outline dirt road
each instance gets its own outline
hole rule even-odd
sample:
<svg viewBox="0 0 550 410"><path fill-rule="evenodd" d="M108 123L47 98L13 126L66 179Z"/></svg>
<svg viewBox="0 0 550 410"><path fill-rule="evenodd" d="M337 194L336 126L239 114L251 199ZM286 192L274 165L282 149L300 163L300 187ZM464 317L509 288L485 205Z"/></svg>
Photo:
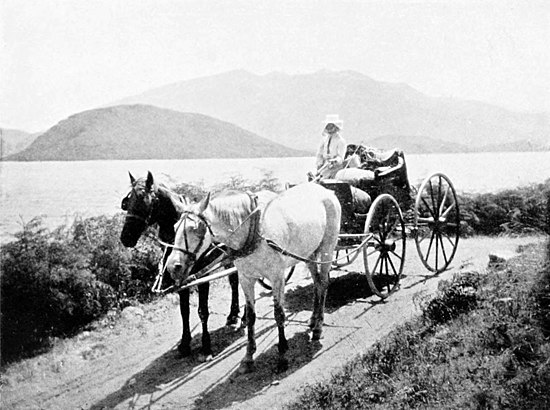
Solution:
<svg viewBox="0 0 550 410"><path fill-rule="evenodd" d="M383 303L369 292L361 260L341 271L333 271L327 300L324 337L319 343L311 343L306 329L311 307L312 283L303 267L299 266L286 292L287 331L290 365L286 373L276 373L277 349L277 332L274 321L270 294L257 288L258 303L256 372L242 376L236 371L245 352L246 338L243 331L233 332L223 327L229 307L229 291L225 279L212 289L210 326L215 356L211 362L200 362L196 353L192 358L179 359L175 349L181 329L176 295L124 315L111 326L105 326L59 343L52 352L14 365L2 375L2 408L39 409L127 409L253 409L280 408L295 398L306 384L326 379L346 362L363 352L392 329L418 313L418 303L437 289L438 282L460 271L485 269L489 253L497 250L512 252L521 244L545 240L541 238L475 238L462 241L450 270L436 277L428 274L419 261L413 242L407 245L408 254L400 290ZM200 340L197 314L193 314L193 349L197 352Z"/></svg>

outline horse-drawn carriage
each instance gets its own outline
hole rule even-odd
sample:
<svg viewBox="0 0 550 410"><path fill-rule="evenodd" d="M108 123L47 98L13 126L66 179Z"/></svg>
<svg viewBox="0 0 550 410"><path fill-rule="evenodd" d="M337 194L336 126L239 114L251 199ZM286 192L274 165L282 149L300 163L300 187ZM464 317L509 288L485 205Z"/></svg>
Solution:
<svg viewBox="0 0 550 410"><path fill-rule="evenodd" d="M301 184L278 195L263 191L256 195L240 192L228 192L193 204L155 183L150 172L146 179L136 180L131 176L132 189L121 205L127 213L121 239L126 246L133 246L148 225L158 224L161 240L166 246L167 259L160 270L159 287L162 282L162 274L167 266L176 284L167 289L179 292L183 324L182 340L179 349L184 355L190 353L189 288L199 284L199 310L203 331L203 354L212 355L207 326L208 316L208 282L232 274L232 301L228 324L234 322L238 314L238 296L235 272L238 268L240 282L246 298L246 312L249 337L246 357L243 363L249 367L255 350L254 331L254 285L258 279L267 279L273 287L274 309L279 332L280 367L286 367L285 353L288 348L284 334L284 295L285 273L299 262L305 262L311 272L314 284L314 306L309 325L315 341L320 338L323 323L324 305L330 270L351 264L361 253L369 285L373 292L384 299L397 289L404 267L407 236L414 238L419 255L426 268L437 273L446 269L454 257L458 244L460 220L456 192L449 179L441 173L436 173L425 179L417 190L410 187L403 152L370 153L354 150L369 157L360 163L365 169L374 164L373 177L358 184L374 199L367 213L358 213L354 210L352 188L349 183L335 180L326 180L316 183ZM235 268L223 264L234 259ZM214 271L224 265L224 271Z"/></svg>
<svg viewBox="0 0 550 410"><path fill-rule="evenodd" d="M407 237L414 238L418 254L426 268L435 273L443 272L452 261L458 245L460 221L457 197L455 189L448 177L441 173L432 174L421 183L418 189L411 187L408 179L406 163L403 152L398 150L386 151L378 151L359 146L349 145L347 153L356 153L361 159L361 168L372 171L373 178L364 178L354 182L354 185L368 193L373 201L367 213L355 213L352 187L350 183L336 180L321 180L320 184L334 192L342 205L341 229L334 259L334 267L339 268L351 264L359 255L363 256L365 270L371 290L380 297L385 298L397 289L404 265Z"/></svg>

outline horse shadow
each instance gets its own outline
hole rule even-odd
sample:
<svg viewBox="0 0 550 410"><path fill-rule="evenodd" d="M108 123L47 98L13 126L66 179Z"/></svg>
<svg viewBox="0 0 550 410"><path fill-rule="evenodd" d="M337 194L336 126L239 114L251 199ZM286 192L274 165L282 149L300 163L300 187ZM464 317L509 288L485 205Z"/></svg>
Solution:
<svg viewBox="0 0 550 410"><path fill-rule="evenodd" d="M362 273L349 270L347 274L336 277L330 279L325 305L325 313L332 313L342 307L351 303L357 303L374 295L370 288L366 275ZM290 313L294 313L306 310L311 312L314 288L313 283L303 286L298 286L285 292L285 310Z"/></svg>
<svg viewBox="0 0 550 410"><path fill-rule="evenodd" d="M287 354L289 361L289 368L283 372L276 372L278 357L278 349L276 344L255 358L255 369L253 373L241 374L237 368L225 382L216 386L195 400L193 409L199 410L222 409L235 404L242 403L254 397L261 391L294 373L312 361L316 354L322 347L321 342L311 342L309 333L305 331L294 334L288 339L289 347Z"/></svg>
<svg viewBox="0 0 550 410"><path fill-rule="evenodd" d="M227 348L244 335L244 329L237 331L222 327L210 333L212 338L212 347L214 352L220 352L209 362L199 361L198 352L201 346L201 334L194 336L191 342L192 355L183 359L175 346L157 358L144 369L130 377L121 388L91 406L90 410L96 410L113 408L127 400L132 398L165 391L162 386L168 384L175 385L170 390L178 388L190 381L203 371L211 367L228 355L244 346L246 341L229 349Z"/></svg>

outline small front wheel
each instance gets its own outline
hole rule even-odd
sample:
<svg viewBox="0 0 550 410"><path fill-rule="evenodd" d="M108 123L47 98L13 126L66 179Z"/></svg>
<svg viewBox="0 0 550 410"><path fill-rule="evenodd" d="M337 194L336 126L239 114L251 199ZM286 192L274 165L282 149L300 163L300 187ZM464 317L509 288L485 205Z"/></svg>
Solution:
<svg viewBox="0 0 550 410"><path fill-rule="evenodd" d="M401 210L396 200L390 194L382 194L375 199L368 213L365 226L365 233L369 239L363 249L364 264L369 286L375 294L382 298L386 298L398 289L404 265L406 246L406 237L405 226Z"/></svg>

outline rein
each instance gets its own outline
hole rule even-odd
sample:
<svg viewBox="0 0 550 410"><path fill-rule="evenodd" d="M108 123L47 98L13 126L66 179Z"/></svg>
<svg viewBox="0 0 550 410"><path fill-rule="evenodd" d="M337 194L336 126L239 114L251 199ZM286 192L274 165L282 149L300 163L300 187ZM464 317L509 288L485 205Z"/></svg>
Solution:
<svg viewBox="0 0 550 410"><path fill-rule="evenodd" d="M298 255L287 250L282 247L274 241L270 239L264 238L266 242L269 247L285 256L288 256L305 263L311 263L319 265L328 264L332 264L341 260L346 259L362 250L363 248L368 242L373 235L369 235L358 245L356 249L347 253L343 257L333 259L329 261L318 261Z"/></svg>

